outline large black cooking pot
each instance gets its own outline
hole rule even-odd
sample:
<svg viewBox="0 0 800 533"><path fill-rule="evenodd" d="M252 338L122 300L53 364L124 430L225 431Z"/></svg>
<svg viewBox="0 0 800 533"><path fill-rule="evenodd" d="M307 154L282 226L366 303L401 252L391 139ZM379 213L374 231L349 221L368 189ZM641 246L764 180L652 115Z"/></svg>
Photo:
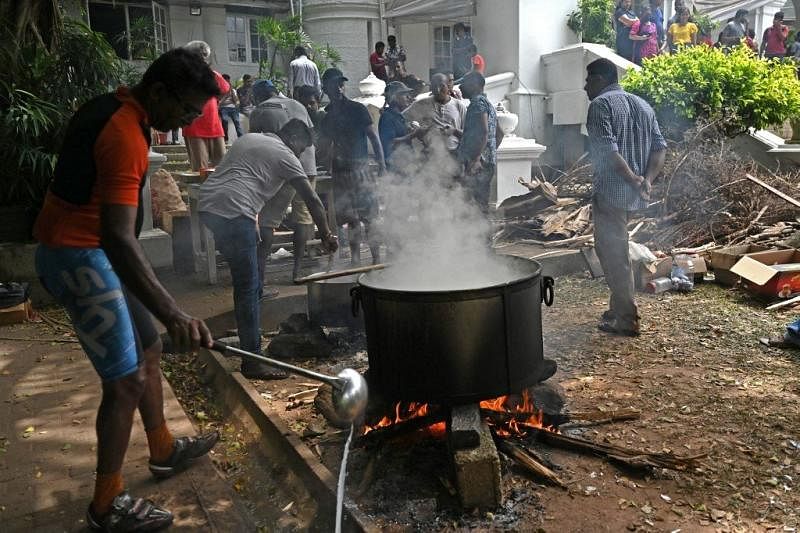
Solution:
<svg viewBox="0 0 800 533"><path fill-rule="evenodd" d="M518 392L538 382L543 365L541 302L551 305L553 300L553 278L541 276L541 266L536 261L507 257L519 275L500 284L464 290L432 291L408 291L385 288L378 271L359 276L359 284L352 292L354 314L361 306L363 310L367 336L370 386L377 388L385 399L452 404L473 402Z"/></svg>

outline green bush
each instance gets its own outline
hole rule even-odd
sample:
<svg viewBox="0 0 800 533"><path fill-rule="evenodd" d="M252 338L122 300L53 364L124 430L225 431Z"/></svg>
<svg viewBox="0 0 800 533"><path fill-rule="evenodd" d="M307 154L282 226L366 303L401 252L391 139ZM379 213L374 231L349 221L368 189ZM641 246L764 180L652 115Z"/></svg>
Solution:
<svg viewBox="0 0 800 533"><path fill-rule="evenodd" d="M612 20L615 4L614 0L579 0L577 10L569 14L567 23L568 27L580 36L583 42L597 43L612 46L614 42L615 35Z"/></svg>
<svg viewBox="0 0 800 533"><path fill-rule="evenodd" d="M625 89L644 98L652 104L663 126L671 133L679 135L688 126L698 120L716 122L725 134L734 136L752 127L758 129L783 122L800 114L800 82L797 78L795 63L787 60L760 61L746 46L739 46L727 54L716 48L696 46L671 55L661 55L645 60L641 70L629 72L621 84Z"/></svg>

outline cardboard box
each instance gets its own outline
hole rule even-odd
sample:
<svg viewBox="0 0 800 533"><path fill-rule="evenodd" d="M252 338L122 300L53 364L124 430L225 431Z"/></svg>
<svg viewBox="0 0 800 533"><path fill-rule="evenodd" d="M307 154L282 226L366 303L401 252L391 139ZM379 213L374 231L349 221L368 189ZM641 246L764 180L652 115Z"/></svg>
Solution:
<svg viewBox="0 0 800 533"><path fill-rule="evenodd" d="M787 297L794 293L800 292L800 250L792 249L759 252L745 255L731 268L731 273L740 276L744 287L753 292L772 296Z"/></svg>
<svg viewBox="0 0 800 533"><path fill-rule="evenodd" d="M738 245L719 249L712 251L710 257L711 267L714 271L716 281L724 285L731 286L736 285L740 278L729 270L745 255L769 250L769 247L758 245Z"/></svg>
<svg viewBox="0 0 800 533"><path fill-rule="evenodd" d="M640 290L644 291L647 285L651 280L662 277L670 277L673 262L671 257L658 258L654 263L647 265L639 263L639 269L635 273L635 278L636 286Z"/></svg>
<svg viewBox="0 0 800 533"><path fill-rule="evenodd" d="M1 309L0 310L0 325L8 325L21 323L23 322L32 316L32 308L30 298L24 302L17 305Z"/></svg>

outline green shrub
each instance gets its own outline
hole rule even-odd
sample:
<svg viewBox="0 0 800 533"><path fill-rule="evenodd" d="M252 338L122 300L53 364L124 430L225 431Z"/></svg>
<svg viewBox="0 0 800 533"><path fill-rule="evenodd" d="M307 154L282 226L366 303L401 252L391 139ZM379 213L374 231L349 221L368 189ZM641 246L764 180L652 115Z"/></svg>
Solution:
<svg viewBox="0 0 800 533"><path fill-rule="evenodd" d="M59 16L54 21L59 37L58 45L47 48L38 39L19 40L6 29L0 32L0 61L5 67L0 76L0 152L6 156L5 163L0 169L0 205L14 205L37 206L41 204L52 174L67 122L74 111L87 100L110 90L121 81L141 78L125 62L119 59L104 36L92 30L82 22L70 19L63 19Z"/></svg>
<svg viewBox="0 0 800 533"><path fill-rule="evenodd" d="M698 120L715 121L726 135L734 136L752 127L758 129L783 122L800 114L800 87L794 62L783 60L764 61L759 59L745 46L740 46L726 54L718 49L705 46L696 46L671 55L661 55L645 60L641 70L629 72L622 84L625 89L648 100L656 111L660 121L669 132L680 135L685 127Z"/></svg>
<svg viewBox="0 0 800 533"><path fill-rule="evenodd" d="M580 36L583 42L598 43L613 46L615 35L612 20L615 4L614 0L579 0L577 9L568 15L567 26Z"/></svg>

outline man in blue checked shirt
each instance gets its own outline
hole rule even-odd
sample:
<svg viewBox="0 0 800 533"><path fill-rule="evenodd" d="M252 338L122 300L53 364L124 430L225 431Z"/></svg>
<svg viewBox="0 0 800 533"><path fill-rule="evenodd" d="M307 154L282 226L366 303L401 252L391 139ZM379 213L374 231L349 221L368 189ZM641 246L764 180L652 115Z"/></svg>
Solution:
<svg viewBox="0 0 800 533"><path fill-rule="evenodd" d="M665 160L666 143L660 131L653 109L642 99L624 91L618 83L616 66L608 59L598 59L588 65L585 89L591 102L588 113L587 124L593 168L593 209L595 246L610 292L609 308L603 315L599 329L610 333L627 336L637 336L639 332L639 316L634 297L634 283L629 251L627 225L631 212L645 208L648 204L652 181L662 170Z"/></svg>

